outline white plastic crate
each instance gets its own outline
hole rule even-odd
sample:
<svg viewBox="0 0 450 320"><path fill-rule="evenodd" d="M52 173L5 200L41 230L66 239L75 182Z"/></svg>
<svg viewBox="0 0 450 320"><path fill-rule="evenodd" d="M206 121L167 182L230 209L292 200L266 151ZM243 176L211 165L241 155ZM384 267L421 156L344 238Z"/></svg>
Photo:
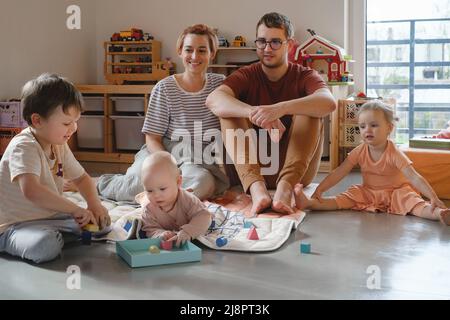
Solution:
<svg viewBox="0 0 450 320"><path fill-rule="evenodd" d="M83 148L90 148L99 149L104 148L104 117L101 115L82 115L78 122L77 139L78 143L78 147Z"/></svg>
<svg viewBox="0 0 450 320"><path fill-rule="evenodd" d="M145 117L141 116L127 116L111 115L110 117L114 122L114 130L116 145L116 149L121 150L139 150L145 142L145 135L141 132L143 125Z"/></svg>
<svg viewBox="0 0 450 320"><path fill-rule="evenodd" d="M15 128L24 128L28 126L27 122L22 118L22 107L20 101L12 101L8 102L0 102L0 127Z"/></svg>
<svg viewBox="0 0 450 320"><path fill-rule="evenodd" d="M83 96L84 104L84 111L98 111L103 112L104 110L104 97L102 96Z"/></svg>
<svg viewBox="0 0 450 320"><path fill-rule="evenodd" d="M143 97L111 97L111 99L114 103L114 110L117 112L138 112L145 113L145 101Z"/></svg>

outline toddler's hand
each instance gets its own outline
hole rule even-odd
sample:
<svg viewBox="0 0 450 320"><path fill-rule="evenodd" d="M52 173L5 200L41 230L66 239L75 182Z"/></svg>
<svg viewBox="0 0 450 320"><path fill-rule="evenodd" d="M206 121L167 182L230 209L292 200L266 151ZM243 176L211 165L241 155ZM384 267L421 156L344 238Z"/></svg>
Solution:
<svg viewBox="0 0 450 320"><path fill-rule="evenodd" d="M316 189L314 193L312 194L311 198L315 198L316 199L320 202L324 201L323 200L322 195L323 192L319 189Z"/></svg>
<svg viewBox="0 0 450 320"><path fill-rule="evenodd" d="M166 231L162 233L159 236L159 238L165 241L167 241L171 238L176 237L177 234L175 232L171 231Z"/></svg>
<svg viewBox="0 0 450 320"><path fill-rule="evenodd" d="M97 223L94 217L92 212L89 210L78 207L78 209L71 213L74 219L79 225L81 228L85 226L90 223L97 225Z"/></svg>
<svg viewBox="0 0 450 320"><path fill-rule="evenodd" d="M191 236L183 230L182 230L178 232L178 234L173 237L169 239L169 241L173 241L176 240L176 247L180 247L180 244L184 244L186 241L190 241L191 240Z"/></svg>
<svg viewBox="0 0 450 320"><path fill-rule="evenodd" d="M446 205L438 198L437 197L430 200L430 201L432 208L433 212L436 207L444 209L447 209Z"/></svg>

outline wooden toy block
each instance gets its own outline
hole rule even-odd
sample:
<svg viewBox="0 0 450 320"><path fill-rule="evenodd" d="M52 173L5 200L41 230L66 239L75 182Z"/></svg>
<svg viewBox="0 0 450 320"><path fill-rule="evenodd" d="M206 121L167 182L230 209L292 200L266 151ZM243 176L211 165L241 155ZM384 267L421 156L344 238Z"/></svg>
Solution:
<svg viewBox="0 0 450 320"><path fill-rule="evenodd" d="M300 249L301 253L307 253L305 254L311 253L311 245L310 243L306 243L304 242L300 244Z"/></svg>
<svg viewBox="0 0 450 320"><path fill-rule="evenodd" d="M153 254L158 254L160 253L160 249L155 245L151 245L149 248L149 251Z"/></svg>
<svg viewBox="0 0 450 320"><path fill-rule="evenodd" d="M257 232L256 227L252 226L249 231L247 237L250 240L259 240L259 237Z"/></svg>
<svg viewBox="0 0 450 320"><path fill-rule="evenodd" d="M81 235L81 238L82 244L86 245L90 245L91 243L92 237L92 233L90 231L84 230Z"/></svg>
<svg viewBox="0 0 450 320"><path fill-rule="evenodd" d="M172 250L173 246L173 241L169 241L161 240L160 244L160 248L166 250Z"/></svg>
<svg viewBox="0 0 450 320"><path fill-rule="evenodd" d="M99 227L97 225L93 224L87 224L87 225L83 227L83 230L91 232L97 232L99 231Z"/></svg>
<svg viewBox="0 0 450 320"><path fill-rule="evenodd" d="M244 221L244 228L245 228L247 229L252 227L253 226L254 226L252 222L248 221Z"/></svg>
<svg viewBox="0 0 450 320"><path fill-rule="evenodd" d="M218 247L222 247L226 245L228 241L227 240L226 238L222 237L216 239L216 244Z"/></svg>

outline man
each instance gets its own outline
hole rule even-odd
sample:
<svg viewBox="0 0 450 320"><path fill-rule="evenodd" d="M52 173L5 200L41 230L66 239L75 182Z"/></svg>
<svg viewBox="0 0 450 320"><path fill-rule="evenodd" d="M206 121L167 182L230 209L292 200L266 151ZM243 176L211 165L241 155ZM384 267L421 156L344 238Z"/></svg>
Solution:
<svg viewBox="0 0 450 320"><path fill-rule="evenodd" d="M259 62L239 69L229 76L224 83L209 95L206 102L208 108L221 119L221 127L227 152L232 155L235 167L245 191L249 191L253 201L252 213L256 214L269 207L280 213L293 213L291 202L294 187L297 182L306 186L313 180L319 168L323 143L323 118L336 108L336 102L325 83L316 71L288 62L288 53L293 44L293 28L288 18L280 13L268 13L261 18L257 25L256 32L257 38L255 42ZM278 129L281 138L279 142L280 154L278 174L262 176L260 163L250 163L251 156L248 151L251 147L247 145L243 155L235 152L233 139L227 139L225 131L241 129L246 130L259 127L265 129ZM267 188L277 188L272 200ZM243 156L246 161L240 161ZM272 133L272 140L276 140Z"/></svg>

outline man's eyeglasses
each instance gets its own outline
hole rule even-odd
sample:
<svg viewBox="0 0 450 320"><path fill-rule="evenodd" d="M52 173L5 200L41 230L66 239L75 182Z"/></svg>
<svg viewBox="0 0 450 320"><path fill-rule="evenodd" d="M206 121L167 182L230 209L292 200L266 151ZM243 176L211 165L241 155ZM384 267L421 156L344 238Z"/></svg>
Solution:
<svg viewBox="0 0 450 320"><path fill-rule="evenodd" d="M258 49L265 49L268 43L270 45L271 49L276 50L280 49L283 44L287 42L287 40L283 41L280 39L273 39L269 41L268 42L265 38L255 39L255 44Z"/></svg>

